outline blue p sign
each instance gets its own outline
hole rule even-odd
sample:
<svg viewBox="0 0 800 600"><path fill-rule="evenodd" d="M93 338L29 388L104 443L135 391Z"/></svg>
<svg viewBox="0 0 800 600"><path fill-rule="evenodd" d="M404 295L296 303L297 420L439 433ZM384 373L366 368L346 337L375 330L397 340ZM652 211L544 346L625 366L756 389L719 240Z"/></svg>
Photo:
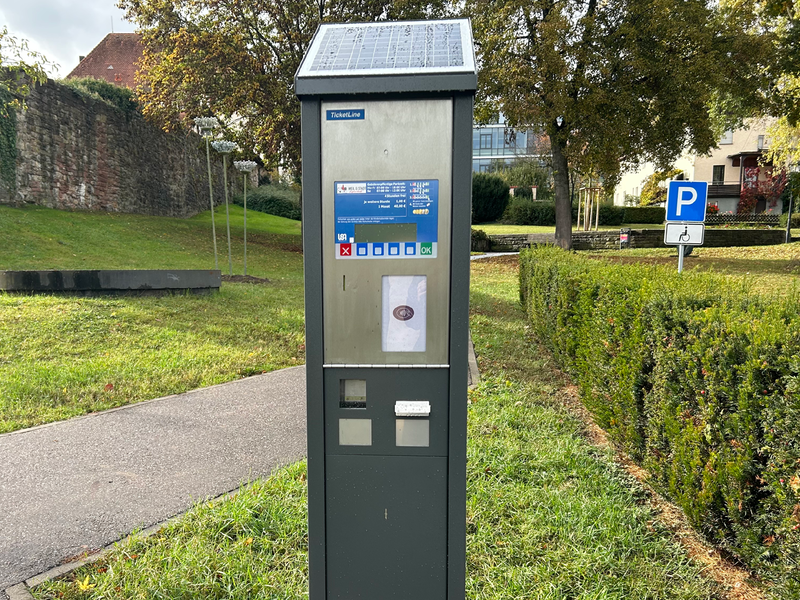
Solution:
<svg viewBox="0 0 800 600"><path fill-rule="evenodd" d="M670 181L668 191L666 221L704 222L706 213L707 195L708 182Z"/></svg>

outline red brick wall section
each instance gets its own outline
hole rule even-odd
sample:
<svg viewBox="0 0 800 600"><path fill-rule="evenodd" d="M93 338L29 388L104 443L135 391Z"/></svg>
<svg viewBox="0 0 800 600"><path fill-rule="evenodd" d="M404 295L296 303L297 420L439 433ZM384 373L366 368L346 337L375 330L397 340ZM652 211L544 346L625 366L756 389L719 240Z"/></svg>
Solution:
<svg viewBox="0 0 800 600"><path fill-rule="evenodd" d="M106 36L75 68L66 78L74 78L91 77L133 89L135 88L135 75L137 68L137 64L141 58L143 51L140 34L134 33L111 33Z"/></svg>
<svg viewBox="0 0 800 600"><path fill-rule="evenodd" d="M127 114L100 101L82 96L65 86L49 82L34 90L27 99L28 109L17 114L17 135L16 190L9 190L0 185L0 204L18 205L27 203L67 210L93 210L184 217L191 216L209 208L205 141L194 133L167 134L147 122L138 114ZM223 201L221 159L212 152L216 204Z"/></svg>

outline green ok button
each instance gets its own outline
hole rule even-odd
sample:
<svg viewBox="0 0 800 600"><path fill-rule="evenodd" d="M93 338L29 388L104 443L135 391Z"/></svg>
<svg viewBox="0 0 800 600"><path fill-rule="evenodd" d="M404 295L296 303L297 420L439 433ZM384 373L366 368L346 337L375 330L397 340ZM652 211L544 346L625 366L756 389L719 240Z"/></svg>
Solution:
<svg viewBox="0 0 800 600"><path fill-rule="evenodd" d="M433 247L433 243L421 243L420 246L420 255L423 255L432 256Z"/></svg>

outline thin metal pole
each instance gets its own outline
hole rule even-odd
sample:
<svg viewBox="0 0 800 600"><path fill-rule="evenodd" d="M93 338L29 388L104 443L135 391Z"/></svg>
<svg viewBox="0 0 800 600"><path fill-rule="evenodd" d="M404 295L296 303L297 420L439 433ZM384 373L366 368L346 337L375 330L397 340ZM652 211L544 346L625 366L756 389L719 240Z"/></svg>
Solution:
<svg viewBox="0 0 800 600"><path fill-rule="evenodd" d="M219 270L218 260L217 243L216 239L213 194L212 175L210 157L210 146L209 137L206 137L207 154L208 176L209 183L210 205L211 209L212 231L214 253L215 265L215 270Z"/></svg>
<svg viewBox="0 0 800 600"><path fill-rule="evenodd" d="M787 219L786 232L785 239L785 243L791 243L791 224L793 208L793 190L790 186L789 195L789 205Z"/></svg>
<svg viewBox="0 0 800 600"><path fill-rule="evenodd" d="M231 247L230 226L229 212L228 197L227 172L227 154L223 153L224 170L223 173L224 184L227 228L228 255L229 265L229 273L232 277L232 264Z"/></svg>
<svg viewBox="0 0 800 600"><path fill-rule="evenodd" d="M678 262L678 272L682 274L684 262L684 245L682 244L678 246L679 257Z"/></svg>
<svg viewBox="0 0 800 600"><path fill-rule="evenodd" d="M248 173L244 173L244 182L243 186L244 192L244 275L247 276L247 183Z"/></svg>

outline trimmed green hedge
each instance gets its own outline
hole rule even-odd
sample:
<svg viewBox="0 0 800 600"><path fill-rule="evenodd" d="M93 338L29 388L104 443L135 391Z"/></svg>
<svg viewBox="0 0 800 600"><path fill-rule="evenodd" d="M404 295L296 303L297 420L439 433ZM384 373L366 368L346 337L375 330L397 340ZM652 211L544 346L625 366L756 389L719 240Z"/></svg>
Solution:
<svg viewBox="0 0 800 600"><path fill-rule="evenodd" d="M555 203L534 201L529 197L514 195L504 215L504 220L517 225L555 226ZM609 205L600 205L600 225L621 225L626 223L645 224L663 224L665 217L665 209L660 207L621 207ZM577 208L572 206L572 217L573 223L577 223ZM592 220L594 223L594 214Z"/></svg>
<svg viewBox="0 0 800 600"><path fill-rule="evenodd" d="M555 203L549 202L533 201L530 196L514 195L504 215L504 220L516 225L555 226ZM627 208L609 205L601 204L599 219L601 225L620 225L626 222L635 222L626 220ZM572 206L572 222L577 223L577 206ZM593 213L591 222L594 223L595 213Z"/></svg>
<svg viewBox="0 0 800 600"><path fill-rule="evenodd" d="M248 190L248 209L295 220L302 220L302 212L299 193L286 186L271 184L267 184ZM243 194L237 194L234 198L234 204L243 205Z"/></svg>
<svg viewBox="0 0 800 600"><path fill-rule="evenodd" d="M800 213L793 213L791 217L792 221L791 225L791 229L800 228ZM785 228L789 217L789 213L783 213L780 217L780 226Z"/></svg>
<svg viewBox="0 0 800 600"><path fill-rule="evenodd" d="M650 206L641 206L639 207L625 207L624 223L637 224L663 224L666 216L666 211L664 207Z"/></svg>
<svg viewBox="0 0 800 600"><path fill-rule="evenodd" d="M504 220L516 225L555 226L555 203L533 201L531 196L519 196L515 195L511 200L504 215Z"/></svg>
<svg viewBox="0 0 800 600"><path fill-rule="evenodd" d="M678 275L673 268L615 264L587 259L552 248L524 250L520 257L520 294L534 330L580 387L583 401L601 427L651 473L654 484L681 506L695 527L712 540L736 554L765 577L776 582L775 590L789 597L800 597L800 312L797 300L767 300L720 276L691 272Z"/></svg>
<svg viewBox="0 0 800 600"><path fill-rule="evenodd" d="M502 216L509 202L509 186L499 175L488 173L474 173L472 181L472 224L496 221Z"/></svg>

